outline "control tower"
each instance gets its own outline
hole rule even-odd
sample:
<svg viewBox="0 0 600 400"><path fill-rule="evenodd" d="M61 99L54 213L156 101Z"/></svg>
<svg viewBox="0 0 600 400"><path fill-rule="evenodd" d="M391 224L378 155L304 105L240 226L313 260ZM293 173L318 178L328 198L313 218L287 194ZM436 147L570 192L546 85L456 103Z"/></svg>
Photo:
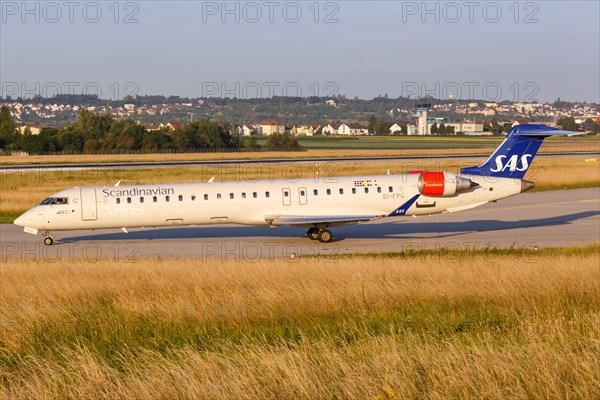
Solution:
<svg viewBox="0 0 600 400"><path fill-rule="evenodd" d="M416 103L416 111L413 115L417 120L417 135L426 135L430 134L428 130L428 112L431 107L431 103Z"/></svg>

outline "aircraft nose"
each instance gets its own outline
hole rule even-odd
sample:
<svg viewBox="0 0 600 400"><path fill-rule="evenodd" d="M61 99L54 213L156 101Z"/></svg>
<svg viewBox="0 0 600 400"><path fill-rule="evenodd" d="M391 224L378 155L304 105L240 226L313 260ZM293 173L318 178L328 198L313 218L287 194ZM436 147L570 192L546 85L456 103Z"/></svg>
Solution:
<svg viewBox="0 0 600 400"><path fill-rule="evenodd" d="M16 226L21 226L23 227L25 223L25 219L24 217L25 213L14 220L13 224L18 225Z"/></svg>
<svg viewBox="0 0 600 400"><path fill-rule="evenodd" d="M24 213L14 220L13 224L24 227L33 227L37 228L37 225L39 225L39 222L37 218L35 218L37 213L36 212L32 210L28 210L28 211Z"/></svg>

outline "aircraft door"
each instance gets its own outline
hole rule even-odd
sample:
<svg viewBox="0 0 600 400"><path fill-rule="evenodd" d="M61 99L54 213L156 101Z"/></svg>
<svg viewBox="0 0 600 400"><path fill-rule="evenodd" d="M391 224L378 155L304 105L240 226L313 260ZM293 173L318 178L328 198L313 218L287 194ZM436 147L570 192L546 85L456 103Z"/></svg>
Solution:
<svg viewBox="0 0 600 400"><path fill-rule="evenodd" d="M302 187L298 189L299 200L299 204L302 205L307 205L307 189L304 187Z"/></svg>
<svg viewBox="0 0 600 400"><path fill-rule="evenodd" d="M81 208L81 216L83 221L92 221L97 219L97 209L96 190L93 188L80 188Z"/></svg>
<svg viewBox="0 0 600 400"><path fill-rule="evenodd" d="M283 188L282 191L283 201L283 205L286 206L290 206L291 204L291 192L289 188Z"/></svg>

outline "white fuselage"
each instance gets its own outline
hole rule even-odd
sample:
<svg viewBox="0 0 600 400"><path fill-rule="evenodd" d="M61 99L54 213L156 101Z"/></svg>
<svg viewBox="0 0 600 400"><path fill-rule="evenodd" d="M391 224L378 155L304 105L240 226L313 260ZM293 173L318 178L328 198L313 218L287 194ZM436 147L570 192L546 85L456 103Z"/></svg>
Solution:
<svg viewBox="0 0 600 400"><path fill-rule="evenodd" d="M275 225L278 217L283 216L322 220L329 217L333 220L340 217L365 216L381 217L388 216L421 215L459 211L522 192L521 179L467 176L479 185L449 197L442 197L421 195L405 209L397 210L412 198L420 194L417 175L403 174L356 177L344 177L324 179L275 180L271 181L147 185L72 188L56 193L52 197L66 199L65 204L41 204L31 209L16 220L15 224L22 226L33 233L38 229L46 231L170 226L175 225L197 225L221 223L233 223L251 225ZM298 226L315 226L311 223L289 223ZM324 226L337 225L333 223Z"/></svg>

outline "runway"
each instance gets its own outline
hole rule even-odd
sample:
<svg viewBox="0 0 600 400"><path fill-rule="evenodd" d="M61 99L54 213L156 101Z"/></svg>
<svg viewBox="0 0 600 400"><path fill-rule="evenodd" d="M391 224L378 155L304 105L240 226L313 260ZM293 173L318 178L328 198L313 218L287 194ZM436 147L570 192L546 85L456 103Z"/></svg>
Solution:
<svg viewBox="0 0 600 400"><path fill-rule="evenodd" d="M408 156L347 157L331 158L271 158L242 160L213 160L191 161L167 161L143 162L84 163L44 164L25 164L21 165L9 164L0 165L0 173L12 174L16 173L35 172L95 170L131 169L190 167L245 165L260 164L258 165L284 164L340 162L374 162L397 161L430 160L461 158L486 159L493 150L491 147L487 153L475 154L418 155ZM588 152L569 152L547 153L538 153L537 157L599 157L600 153L593 151Z"/></svg>
<svg viewBox="0 0 600 400"><path fill-rule="evenodd" d="M39 260L70 261L82 258L89 262L103 258L110 258L120 262L136 262L145 257L176 258L196 257L210 259L257 261L266 258L290 257L293 252L299 255L396 252L412 250L510 248L539 248L581 245L600 242L600 187L593 188L525 193L468 211L415 218L388 218L364 224L333 228L334 242L325 245L304 237L305 229L290 227L269 228L226 225L130 230L128 234L118 230L54 232L55 246L43 246L41 234L36 236L24 233L21 228L13 225L0 225L3 263L9 257Z"/></svg>

